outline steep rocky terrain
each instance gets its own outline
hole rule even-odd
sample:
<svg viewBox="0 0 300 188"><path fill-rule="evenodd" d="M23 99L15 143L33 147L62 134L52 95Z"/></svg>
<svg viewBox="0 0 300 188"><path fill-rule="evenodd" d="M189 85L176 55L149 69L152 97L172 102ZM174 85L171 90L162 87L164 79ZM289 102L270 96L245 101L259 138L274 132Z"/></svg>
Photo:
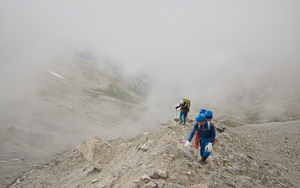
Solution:
<svg viewBox="0 0 300 188"><path fill-rule="evenodd" d="M213 152L205 165L199 165L196 149L192 147L188 148L183 146L193 127L195 114L188 116L189 122L186 127L173 120L162 123L161 127L153 131L142 133L131 139L117 138L106 141L96 135L91 136L72 150L57 158L53 162L39 165L32 170L24 174L22 178L18 179L12 187L96 187L100 188L109 187L171 187L175 188L190 187L196 188L215 187L300 187L299 173L300 169L299 148L299 121L270 123L264 124L238 126L238 123L230 120L215 120L218 131L217 136L217 142L213 148Z"/></svg>
<svg viewBox="0 0 300 188"><path fill-rule="evenodd" d="M17 81L6 80L15 84L10 87L16 88L14 92L10 91L5 102L1 100L0 113L0 187L9 184L19 177L25 172L31 169L33 165L50 160L73 148L93 133L97 134L104 139L111 139L122 135L131 136L136 135L132 129L140 130L135 125L139 117L145 110L145 101L150 91L150 87L140 79L131 75L127 75L117 68L112 65L99 61L84 58L71 53L65 53L54 59L44 60L37 65L33 65L20 70L16 76Z"/></svg>
<svg viewBox="0 0 300 188"><path fill-rule="evenodd" d="M156 109L170 111L170 105L164 106L160 96L153 97L158 99L158 104L150 100L145 104L151 88L139 78L126 74L114 66L79 54L65 53L54 59L42 63L37 66L27 67L20 71L21 80L17 80L16 92L10 93L13 97L7 102L0 104L0 187L5 187L14 183L16 187L106 187L126 187L143 186L146 182L161 187L168 186L175 187L181 185L188 188L194 185L213 187L240 186L257 187L280 187L299 186L299 150L297 146L299 141L299 96L293 93L284 102L286 108L280 109L275 106L283 101L275 100L269 101L272 111L285 111L275 116L266 116L263 112L262 99L251 105L243 105L239 108L231 108L230 102L240 103L233 95L234 101L228 100L228 105L222 104L215 110L217 126L226 128L225 133L219 133L218 137L219 141L214 147L214 151L208 165L202 167L197 163L195 150L182 147L190 133L195 115L189 116L190 122L186 128L172 120L160 126L160 122L166 119L165 114ZM139 182L134 182L146 173L151 179ZM155 106L155 112L147 113L148 107ZM198 106L193 103L191 111L199 111ZM86 143L75 149L77 145L89 137ZM151 133L139 134L147 131ZM49 162L55 158L55 162ZM156 173L161 174L158 178Z"/></svg>

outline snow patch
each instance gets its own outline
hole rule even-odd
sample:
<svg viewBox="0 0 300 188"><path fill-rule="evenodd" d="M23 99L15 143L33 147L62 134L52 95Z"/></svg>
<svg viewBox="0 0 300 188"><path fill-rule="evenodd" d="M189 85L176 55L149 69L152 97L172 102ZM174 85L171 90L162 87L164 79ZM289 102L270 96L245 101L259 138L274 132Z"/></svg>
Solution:
<svg viewBox="0 0 300 188"><path fill-rule="evenodd" d="M46 68L51 74L62 79L64 78L58 74L47 68Z"/></svg>

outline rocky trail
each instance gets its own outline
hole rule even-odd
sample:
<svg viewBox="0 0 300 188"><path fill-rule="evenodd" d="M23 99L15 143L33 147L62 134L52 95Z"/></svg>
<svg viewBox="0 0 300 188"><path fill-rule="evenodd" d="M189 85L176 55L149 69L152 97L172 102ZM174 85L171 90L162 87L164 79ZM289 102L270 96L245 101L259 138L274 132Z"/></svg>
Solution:
<svg viewBox="0 0 300 188"><path fill-rule="evenodd" d="M96 135L92 135L74 149L57 158L53 162L37 166L14 183L11 187L94 187L98 188L113 187L135 188L142 187L176 188L189 187L195 188L226 187L300 187L299 168L300 161L299 156L299 121L287 122L281 122L233 127L216 120L217 134L217 142L214 146L212 154L207 160L207 164L202 165L198 162L197 151L193 146L188 148L183 146L187 139L193 127L195 114L188 117L189 121L185 127L174 120L162 123L161 127L151 132L142 133L134 138L128 139L118 138L106 141Z"/></svg>

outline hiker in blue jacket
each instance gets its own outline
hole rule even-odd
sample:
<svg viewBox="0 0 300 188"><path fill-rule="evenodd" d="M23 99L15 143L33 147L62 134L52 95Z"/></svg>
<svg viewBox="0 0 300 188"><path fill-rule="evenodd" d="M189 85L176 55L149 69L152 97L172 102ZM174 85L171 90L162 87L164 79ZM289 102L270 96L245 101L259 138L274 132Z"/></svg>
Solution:
<svg viewBox="0 0 300 188"><path fill-rule="evenodd" d="M200 152L201 159L199 163L204 164L205 161L211 153L212 151L212 144L215 138L215 129L210 122L206 121L206 118L204 114L200 114L195 118L196 122L192 131L187 142L186 142L185 146L189 146L192 139L197 129L199 129L200 147L201 147ZM208 129L208 124L211 127L209 128Z"/></svg>

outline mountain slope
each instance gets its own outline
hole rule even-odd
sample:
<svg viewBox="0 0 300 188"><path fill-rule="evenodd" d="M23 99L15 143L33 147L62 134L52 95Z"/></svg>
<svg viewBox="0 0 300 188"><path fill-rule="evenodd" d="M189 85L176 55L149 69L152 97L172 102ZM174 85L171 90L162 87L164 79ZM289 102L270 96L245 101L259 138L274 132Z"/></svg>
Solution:
<svg viewBox="0 0 300 188"><path fill-rule="evenodd" d="M145 109L145 101L150 91L150 87L140 79L134 76L126 74L112 65L99 61L86 59L71 53L64 53L55 59L45 60L39 64L20 70L14 83L15 91L6 91L11 97L0 106L0 175L0 185L6 185L12 182L26 171L30 170L34 164L40 163L51 160L54 157L73 148L91 134L95 133L106 139L110 139L119 136L125 136L130 137L135 135L134 129L138 120L135 115L142 114Z"/></svg>
<svg viewBox="0 0 300 188"><path fill-rule="evenodd" d="M195 115L190 115L190 120L187 126L183 126L174 121L163 122L163 126L153 131L140 134L134 138L128 139L119 138L110 140L107 142L95 135L89 137L75 149L64 154L63 156L56 159L50 164L41 165L32 172L25 175L15 183L13 187L178 187L202 187L287 187L300 186L298 174L300 169L297 165L294 170L289 169L295 160L299 164L299 158L293 155L284 156L276 151L265 150L261 142L268 140L268 137L256 136L254 142L250 132L251 130L256 132L257 128L252 125L247 125L240 127L234 127L226 126L218 121L216 126L220 128L225 128L225 132L221 132L217 133L218 141L214 147L214 151L208 159L207 165L200 165L197 161L196 150L191 148L187 148L183 146L189 135L193 127ZM260 125L258 134L262 134L271 127L277 134L278 139L282 139L281 130L277 128L283 125L277 123L269 125ZM292 130L300 124L300 122L295 122L285 123L285 131ZM272 156L276 154L280 157L275 159ZM298 145L291 149L299 150ZM292 161L286 160L290 157L294 157ZM300 133L294 132L294 136ZM299 137L294 138L299 141ZM246 130L247 136L244 135Z"/></svg>

